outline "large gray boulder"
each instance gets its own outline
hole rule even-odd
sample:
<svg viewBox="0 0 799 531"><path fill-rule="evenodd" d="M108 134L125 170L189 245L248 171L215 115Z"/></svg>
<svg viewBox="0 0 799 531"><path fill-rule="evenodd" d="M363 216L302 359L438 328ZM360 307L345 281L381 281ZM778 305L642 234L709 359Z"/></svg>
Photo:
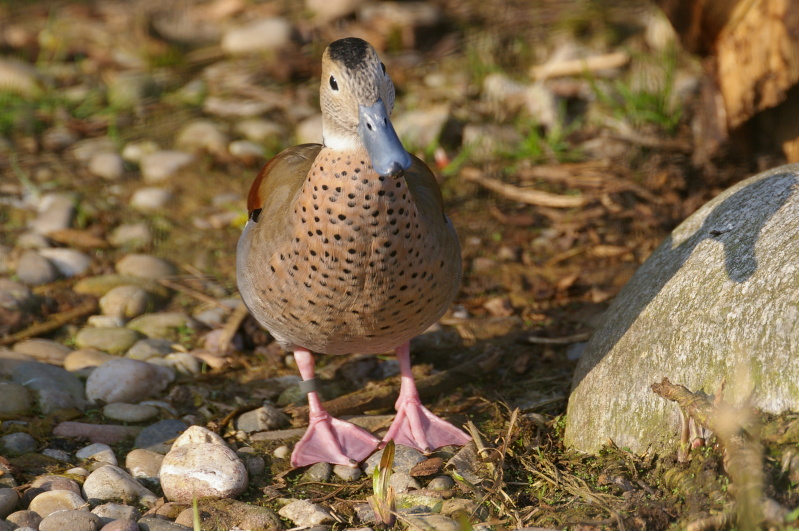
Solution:
<svg viewBox="0 0 799 531"><path fill-rule="evenodd" d="M611 305L600 328L594 333L577 368L568 407L565 443L585 452L596 452L608 439L635 452L661 449L677 441L679 421L677 406L655 395L649 386L665 377L690 389L714 394L724 380L724 400L738 405L751 396L751 404L767 412L799 411L799 184L799 163L759 174L728 189L684 221L645 262Z"/></svg>

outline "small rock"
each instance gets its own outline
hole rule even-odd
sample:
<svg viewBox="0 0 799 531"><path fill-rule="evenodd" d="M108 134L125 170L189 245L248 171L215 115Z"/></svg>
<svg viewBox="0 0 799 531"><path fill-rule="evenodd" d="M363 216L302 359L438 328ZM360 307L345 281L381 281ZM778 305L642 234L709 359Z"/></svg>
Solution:
<svg viewBox="0 0 799 531"><path fill-rule="evenodd" d="M221 129L219 125L209 120L196 120L184 126L178 133L175 140L175 145L180 149L187 151L205 151L212 154L219 155L224 155L227 151L226 147L229 141L228 137Z"/></svg>
<svg viewBox="0 0 799 531"><path fill-rule="evenodd" d="M80 330L75 337L75 343L80 348L94 348L112 354L120 354L128 350L140 337L138 333L130 328L120 327L108 327L96 328L88 327Z"/></svg>
<svg viewBox="0 0 799 531"><path fill-rule="evenodd" d="M24 232L17 237L16 246L21 249L41 249L50 247L51 243L44 235L33 232Z"/></svg>
<svg viewBox="0 0 799 531"><path fill-rule="evenodd" d="M154 482L158 482L158 475L164 458L163 454L158 453L148 450L137 448L128 453L126 457L125 466L132 476L136 478Z"/></svg>
<svg viewBox="0 0 799 531"><path fill-rule="evenodd" d="M142 254L128 254L116 263L116 270L119 274L142 278L153 279L157 280L170 277L176 275L177 271L174 265L167 261L150 255Z"/></svg>
<svg viewBox="0 0 799 531"><path fill-rule="evenodd" d="M27 362L33 362L35 361L33 357L26 354L13 351L8 349L0 348L0 375L7 377L12 376L14 371L20 365Z"/></svg>
<svg viewBox="0 0 799 531"><path fill-rule="evenodd" d="M42 235L46 235L54 231L66 229L70 227L74 218L76 210L74 198L68 195L54 194L49 194L42 197L38 206L38 216L31 224L31 229L35 232Z"/></svg>
<svg viewBox="0 0 799 531"><path fill-rule="evenodd" d="M118 463L113 451L110 446L102 443L95 443L78 450L75 454L77 458L87 460L108 464L116 466Z"/></svg>
<svg viewBox="0 0 799 531"><path fill-rule="evenodd" d="M34 497L29 506L29 509L44 518L56 512L66 510L78 509L85 504L84 498L74 492L67 490L51 490L40 493Z"/></svg>
<svg viewBox="0 0 799 531"><path fill-rule="evenodd" d="M122 158L127 161L138 164L144 156L160 151L159 145L150 139L131 142L125 145L122 150Z"/></svg>
<svg viewBox="0 0 799 531"><path fill-rule="evenodd" d="M98 442L111 445L120 443L127 439L136 437L142 430L142 428L131 426L108 425L83 423L70 421L59 423L52 432L57 436L71 438L87 439L92 442Z"/></svg>
<svg viewBox="0 0 799 531"><path fill-rule="evenodd" d="M127 319L135 318L147 311L155 302L152 294L138 286L126 285L114 287L99 300L99 305L103 314Z"/></svg>
<svg viewBox="0 0 799 531"><path fill-rule="evenodd" d="M140 162L140 166L144 182L153 184L162 182L167 180L180 170L194 161L194 155L179 151L169 151L165 150L150 154L144 156Z"/></svg>
<svg viewBox="0 0 799 531"><path fill-rule="evenodd" d="M116 153L98 153L92 156L88 165L88 171L92 174L101 178L112 181L118 180L124 175L124 162L121 156Z"/></svg>
<svg viewBox="0 0 799 531"><path fill-rule="evenodd" d="M130 200L130 206L135 209L142 212L157 211L164 208L172 199L172 193L165 189L157 187L143 187L135 191Z"/></svg>
<svg viewBox="0 0 799 531"><path fill-rule="evenodd" d="M271 17L250 22L245 25L228 29L222 37L221 46L223 51L230 54L244 54L258 52L271 51L284 46L289 43L292 30L291 24L285 19L281 17Z"/></svg>
<svg viewBox="0 0 799 531"><path fill-rule="evenodd" d="M191 329L196 329L198 325L190 316L180 312L156 312L139 316L127 324L128 328L135 330L151 338L178 339L180 330L188 328Z"/></svg>
<svg viewBox="0 0 799 531"><path fill-rule="evenodd" d="M87 510L65 510L50 515L44 518L39 526L39 531L61 531L65 530L76 531L98 531L101 526L101 519Z"/></svg>
<svg viewBox="0 0 799 531"><path fill-rule="evenodd" d="M359 479L362 475L362 470L358 467L353 467L341 465L336 465L332 468L335 475L344 481L349 482L355 481Z"/></svg>
<svg viewBox="0 0 799 531"><path fill-rule="evenodd" d="M410 470L417 464L427 459L422 453L415 449L402 445L395 445L395 454L393 468L395 472L399 472L410 473ZM383 449L372 454L365 462L364 472L369 476L371 476L375 467L379 464L383 454Z"/></svg>
<svg viewBox="0 0 799 531"><path fill-rule="evenodd" d="M51 283L58 278L58 271L54 264L52 263L39 253L33 250L27 250L23 252L18 261L16 270L17 278L22 282L29 285L39 285Z"/></svg>
<svg viewBox="0 0 799 531"><path fill-rule="evenodd" d="M44 492L51 491L69 491L80 496L81 492L80 485L73 479L61 476L53 475L45 475L37 478L32 482L31 487L24 493L23 501L28 505L33 498Z"/></svg>
<svg viewBox="0 0 799 531"><path fill-rule="evenodd" d="M202 367L200 359L188 353L180 352L173 352L161 358L151 358L148 362L162 367L172 369L180 374L191 375L196 375L200 374Z"/></svg>
<svg viewBox="0 0 799 531"><path fill-rule="evenodd" d="M86 368L97 367L107 362L118 358L95 348L84 348L70 352L63 362L65 370L72 372L79 371Z"/></svg>
<svg viewBox="0 0 799 531"><path fill-rule="evenodd" d="M23 284L4 278L0 278L0 308L4 308L8 310L19 310L26 311L32 309L36 299L30 289Z"/></svg>
<svg viewBox="0 0 799 531"><path fill-rule="evenodd" d="M105 524L100 531L141 531L136 521L127 519L117 519Z"/></svg>
<svg viewBox="0 0 799 531"><path fill-rule="evenodd" d="M95 507L91 512L99 517L103 525L106 525L115 520L127 520L135 522L137 520L141 517L141 513L136 507L115 503L106 503Z"/></svg>
<svg viewBox="0 0 799 531"><path fill-rule="evenodd" d="M151 75L142 71L125 70L118 73L107 82L108 94L108 100L114 107L121 108L131 108L143 104L146 98L156 96L159 91L158 85Z"/></svg>
<svg viewBox="0 0 799 531"><path fill-rule="evenodd" d="M72 249L62 248L47 248L39 250L39 254L51 262L56 268L62 277L69 278L85 274L88 270L91 263L91 258L84 253Z"/></svg>
<svg viewBox="0 0 799 531"><path fill-rule="evenodd" d="M51 448L48 448L41 451L41 454L64 463L72 463L72 456L67 452L63 450Z"/></svg>
<svg viewBox="0 0 799 531"><path fill-rule="evenodd" d="M79 139L79 137L65 126L59 125L48 129L42 133L42 144L47 151L60 152L76 143Z"/></svg>
<svg viewBox="0 0 799 531"><path fill-rule="evenodd" d="M262 476L264 474L266 466L265 460L259 456L249 456L242 459L247 470L248 475L250 478Z"/></svg>
<svg viewBox="0 0 799 531"><path fill-rule="evenodd" d="M418 490L422 487L417 480L405 472L396 472L391 475L389 482L390 486L394 488L395 492L400 493L405 493L414 490Z"/></svg>
<svg viewBox="0 0 799 531"><path fill-rule="evenodd" d="M60 409L75 408L82 410L86 404L84 397L84 387L82 382L74 375L62 368L47 364L36 362L24 362L16 366L13 372L13 381L26 387L30 390L34 391L39 407L44 414L51 413Z"/></svg>
<svg viewBox="0 0 799 531"><path fill-rule="evenodd" d="M274 122L258 118L249 118L237 122L234 126L236 133L242 135L252 142L259 144L274 145L282 141L286 134L283 127Z"/></svg>
<svg viewBox="0 0 799 531"><path fill-rule="evenodd" d="M270 531L283 529L280 519L273 511L265 507L229 499L200 499L198 503L202 529L258 530ZM174 522L192 526L193 512L192 508L187 508L178 515Z"/></svg>
<svg viewBox="0 0 799 531"><path fill-rule="evenodd" d="M230 143L228 147L229 153L234 157L243 161L248 164L266 158L265 150L259 145L253 142L244 140L237 140Z"/></svg>
<svg viewBox="0 0 799 531"><path fill-rule="evenodd" d="M157 496L137 482L131 475L119 467L110 465L99 468L91 473L84 483L84 491L89 500L117 500L121 499L133 503L137 502L149 507L155 504L158 500Z"/></svg>
<svg viewBox="0 0 799 531"><path fill-rule="evenodd" d="M287 415L270 404L264 404L263 407L244 413L236 420L236 428L247 433L251 433L259 431L264 431L283 428L289 425L290 421Z"/></svg>
<svg viewBox="0 0 799 531"><path fill-rule="evenodd" d="M173 447L165 457L160 472L161 484L165 497L172 501L190 502L195 497L208 497L223 498L234 497L242 493L247 487L247 473L243 464L232 450L223 445L211 443L202 443L198 444L189 444Z"/></svg>
<svg viewBox="0 0 799 531"><path fill-rule="evenodd" d="M173 447L197 444L214 444L227 447L226 443L222 437L206 428L199 426L189 426L175 441Z"/></svg>
<svg viewBox="0 0 799 531"><path fill-rule="evenodd" d="M165 419L143 429L136 439L135 444L135 448L141 448L155 452L165 454L169 451L177 437L189 427L184 421L173 419Z"/></svg>
<svg viewBox="0 0 799 531"><path fill-rule="evenodd" d="M324 23L328 23L340 18L353 14L360 5L363 4L364 0L305 0L305 6L310 12L314 13L314 17L317 22Z"/></svg>
<svg viewBox="0 0 799 531"><path fill-rule="evenodd" d="M292 521L298 527L311 527L323 524L331 524L335 521L328 511L319 505L310 502L306 500L296 500L281 508L278 512L279 515Z"/></svg>
<svg viewBox="0 0 799 531"><path fill-rule="evenodd" d="M427 488L430 490L441 491L445 491L451 489L455 486L454 480L448 476L439 476L434 478L428 483Z"/></svg>
<svg viewBox="0 0 799 531"><path fill-rule="evenodd" d="M146 421L158 415L159 411L154 407L142 405L118 402L106 404L103 409L103 415L110 419L133 423Z"/></svg>
<svg viewBox="0 0 799 531"><path fill-rule="evenodd" d="M106 136L89 138L80 141L75 144L71 151L76 160L85 164L89 162L94 155L101 153L111 153L115 152L116 148L115 142L111 138Z"/></svg>
<svg viewBox="0 0 799 531"><path fill-rule="evenodd" d="M15 510L19 502L19 494L13 488L0 488L0 519L5 518Z"/></svg>
<svg viewBox="0 0 799 531"><path fill-rule="evenodd" d="M123 358L110 361L95 369L89 377L86 383L86 396L90 401L95 402L101 400L107 403L118 402L130 402L156 395L165 389L174 378L173 372L148 363L130 359Z"/></svg>
<svg viewBox="0 0 799 531"><path fill-rule="evenodd" d="M6 517L6 521L15 525L21 528L29 527L37 530L42 517L36 513L30 510L22 510L10 514Z"/></svg>
<svg viewBox="0 0 799 531"><path fill-rule="evenodd" d="M286 445L282 445L277 448L273 451L273 456L279 459L285 459L289 457L291 452L290 448ZM350 466L346 468L351 468Z"/></svg>
<svg viewBox="0 0 799 531"><path fill-rule="evenodd" d="M173 352L174 350L172 341L165 339L146 338L138 341L127 351L126 357L143 361L157 357L162 357Z"/></svg>
<svg viewBox="0 0 799 531"><path fill-rule="evenodd" d="M70 348L54 341L45 339L34 338L15 343L12 350L29 355L38 361L54 365L62 365L67 355L73 351Z"/></svg>
<svg viewBox="0 0 799 531"><path fill-rule="evenodd" d="M148 246L152 241L152 235L148 226L144 223L121 224L111 232L108 239L111 244L118 247L133 249L139 249Z"/></svg>
<svg viewBox="0 0 799 531"><path fill-rule="evenodd" d="M459 531L462 525L448 517L436 514L430 515L406 515L407 522L410 528L426 531Z"/></svg>
<svg viewBox="0 0 799 531"><path fill-rule="evenodd" d="M320 463L316 463L310 466L302 475L303 481L324 483L329 480L332 470L332 464L321 462Z"/></svg>
<svg viewBox="0 0 799 531"><path fill-rule="evenodd" d="M3 398L0 402L0 419L9 419L17 417L29 415L33 406L33 402L29 392L25 387L19 384L5 381L0 381L0 394Z"/></svg>

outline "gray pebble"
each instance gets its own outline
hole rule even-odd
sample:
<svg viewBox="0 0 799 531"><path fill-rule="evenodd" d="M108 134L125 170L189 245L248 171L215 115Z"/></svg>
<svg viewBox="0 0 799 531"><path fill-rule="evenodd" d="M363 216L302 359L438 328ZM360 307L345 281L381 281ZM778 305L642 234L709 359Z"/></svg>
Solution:
<svg viewBox="0 0 799 531"><path fill-rule="evenodd" d="M71 348L51 340L35 338L18 342L13 346L13 350L19 352L30 355L38 361L55 365L63 365L65 359L68 354L72 352Z"/></svg>
<svg viewBox="0 0 799 531"><path fill-rule="evenodd" d="M115 246L130 249L139 249L148 246L152 241L152 234L148 226L145 223L121 224L113 230L109 236L109 242Z"/></svg>
<svg viewBox="0 0 799 531"><path fill-rule="evenodd" d="M15 510L19 502L19 494L13 488L0 488L0 519L5 518Z"/></svg>
<svg viewBox="0 0 799 531"><path fill-rule="evenodd" d="M185 328L196 329L198 324L186 314L179 312L156 312L139 316L127 324L128 328L135 330L150 338L178 339L180 330Z"/></svg>
<svg viewBox="0 0 799 531"><path fill-rule="evenodd" d="M395 450L394 463L393 468L395 472L401 472L410 473L410 470L417 464L427 459L422 453L415 449L402 445L396 445ZM364 470L367 475L371 476L375 466L379 465L381 459L383 454L383 449L371 455L365 462L365 466Z"/></svg>
<svg viewBox="0 0 799 531"><path fill-rule="evenodd" d="M405 493L413 490L417 490L421 488L421 486L417 480L405 472L396 472L391 475L389 482L390 486L394 488L395 492L400 493Z"/></svg>
<svg viewBox="0 0 799 531"><path fill-rule="evenodd" d="M437 476L428 483L427 488L431 490L441 491L445 491L451 489L455 486L454 480L449 476Z"/></svg>
<svg viewBox="0 0 799 531"><path fill-rule="evenodd" d="M35 452L38 447L36 440L30 434L22 432L15 432L0 437L0 448L3 448L4 452L11 455L18 455Z"/></svg>
<svg viewBox="0 0 799 531"><path fill-rule="evenodd" d="M137 521L140 531L191 531L192 528L153 516L146 516Z"/></svg>
<svg viewBox="0 0 799 531"><path fill-rule="evenodd" d="M21 528L29 527L37 529L42 519L43 518L36 513L29 510L22 510L10 514L6 517L6 521L16 525Z"/></svg>
<svg viewBox="0 0 799 531"><path fill-rule="evenodd" d="M41 454L56 460L66 463L72 463L72 456L67 452L63 450L51 448L48 448L41 451Z"/></svg>
<svg viewBox="0 0 799 531"><path fill-rule="evenodd" d="M188 426L185 422L175 419L165 419L143 429L140 434L136 437L135 443L135 447L144 449L163 454L166 454L172 446L173 442Z"/></svg>
<svg viewBox="0 0 799 531"><path fill-rule="evenodd" d="M108 465L97 469L91 473L84 483L83 487L88 500L125 500L131 503L137 502L149 507L157 502L157 496L137 482L131 475L119 467Z"/></svg>
<svg viewBox="0 0 799 531"><path fill-rule="evenodd" d="M0 278L0 307L10 310L30 310L35 303L36 299L29 287L21 283L15 282L9 279L4 278Z"/></svg>
<svg viewBox="0 0 799 531"><path fill-rule="evenodd" d="M124 162L121 156L116 153L107 152L103 153L96 153L90 159L88 165L88 171L94 175L107 180L118 180L124 175Z"/></svg>
<svg viewBox="0 0 799 531"><path fill-rule="evenodd" d="M321 462L312 465L303 473L302 477L303 481L310 482L327 482L329 479L332 472L332 464Z"/></svg>
<svg viewBox="0 0 799 531"><path fill-rule="evenodd" d="M162 368L146 362L124 358L121 358L107 362L94 370L87 380L85 388L86 396L92 403L100 400L107 403L120 402L131 402L156 395L165 389L174 378L174 374L168 369Z"/></svg>
<svg viewBox="0 0 799 531"><path fill-rule="evenodd" d="M36 361L31 356L10 350L11 349L0 348L0 375L7 377L12 376L17 367L23 363Z"/></svg>
<svg viewBox="0 0 799 531"><path fill-rule="evenodd" d="M149 183L159 183L167 180L183 168L193 162L195 158L192 154L179 151L171 151L165 150L146 155L140 160L140 168L144 182Z"/></svg>
<svg viewBox="0 0 799 531"><path fill-rule="evenodd" d="M53 431L54 434L61 437L87 439L94 442L102 442L110 445L119 443L129 438L133 438L139 434L141 430L141 427L100 424L93 424L70 421L66 421L58 424Z"/></svg>
<svg viewBox="0 0 799 531"><path fill-rule="evenodd" d="M130 206L135 209L143 212L154 211L164 208L172 198L172 193L165 189L156 187L143 187L135 191L130 201Z"/></svg>
<svg viewBox="0 0 799 531"><path fill-rule="evenodd" d="M56 268L61 276L68 278L85 274L88 270L91 263L91 258L86 254L73 249L61 248L47 248L39 250L39 254L49 260Z"/></svg>
<svg viewBox="0 0 799 531"><path fill-rule="evenodd" d="M353 467L341 465L334 465L333 470L334 474L341 479L348 482L354 481L358 479L363 475L362 470L358 467Z"/></svg>
<svg viewBox="0 0 799 531"><path fill-rule="evenodd" d="M290 421L287 415L270 404L265 404L262 407L242 414L236 421L236 428L247 433L277 429L285 427L289 425Z"/></svg>
<svg viewBox="0 0 799 531"><path fill-rule="evenodd" d="M52 365L36 362L23 362L15 367L13 374L13 381L26 387L34 392L39 406L43 413L51 413L57 410L74 407L82 410L86 404L84 397L84 385L76 376L61 368Z"/></svg>
<svg viewBox="0 0 799 531"><path fill-rule="evenodd" d="M65 530L76 531L98 531L102 525L99 517L86 510L65 510L50 515L44 518L39 526L39 531L61 531Z"/></svg>
<svg viewBox="0 0 799 531"><path fill-rule="evenodd" d="M141 517L141 513L136 507L129 505L125 505L117 503L106 503L95 507L91 512L99 517L102 523L105 525L115 520L123 520L136 521Z"/></svg>
<svg viewBox="0 0 799 531"><path fill-rule="evenodd" d="M73 197L69 195L55 194L49 194L42 197L38 206L38 216L31 224L32 230L39 234L45 235L58 230L70 228L76 212L75 201Z"/></svg>
<svg viewBox="0 0 799 531"><path fill-rule="evenodd" d="M25 387L19 384L5 381L0 381L0 394L3 398L0 402L0 419L8 419L20 416L24 416L31 413L33 402L29 392Z"/></svg>
<svg viewBox="0 0 799 531"><path fill-rule="evenodd" d="M154 297L150 293L138 286L126 285L121 285L113 288L106 293L99 301L99 305L101 310L104 315L130 319L138 316L146 312L154 303Z"/></svg>
<svg viewBox="0 0 799 531"><path fill-rule="evenodd" d="M75 454L77 458L87 460L108 464L116 466L118 463L113 451L110 446L102 443L94 443L79 450Z"/></svg>
<svg viewBox="0 0 799 531"><path fill-rule="evenodd" d="M137 360L144 361L156 357L162 357L173 352L174 350L172 341L167 339L149 338L145 338L137 341L126 353L126 357Z"/></svg>
<svg viewBox="0 0 799 531"><path fill-rule="evenodd" d="M54 264L37 252L33 250L27 250L23 252L18 261L16 271L17 276L21 282L30 285L39 285L51 283L58 278L58 271Z"/></svg>
<svg viewBox="0 0 799 531"><path fill-rule="evenodd" d="M105 524L100 531L141 531L135 520L119 519Z"/></svg>
<svg viewBox="0 0 799 531"><path fill-rule="evenodd" d="M82 507L85 503L84 499L79 495L74 492L67 490L51 490L42 492L35 496L30 503L29 510L33 511L45 518L51 514L59 511L75 509Z"/></svg>
<svg viewBox="0 0 799 531"><path fill-rule="evenodd" d="M436 514L430 515L406 515L407 523L410 528L427 531L460 531L461 527L459 523L448 517Z"/></svg>
<svg viewBox="0 0 799 531"><path fill-rule="evenodd" d="M161 279L170 277L176 275L177 271L174 265L168 261L151 255L143 254L128 254L117 262L115 267L118 274L151 279Z"/></svg>
<svg viewBox="0 0 799 531"><path fill-rule="evenodd" d="M125 467L133 477L151 482L158 482L158 474L165 455L141 448L132 450L126 457Z"/></svg>
<svg viewBox="0 0 799 531"><path fill-rule="evenodd" d="M135 331L125 327L103 327L99 328L87 327L80 330L75 337L75 343L80 348L94 348L112 354L120 354L128 350L140 337Z"/></svg>
<svg viewBox="0 0 799 531"><path fill-rule="evenodd" d="M103 415L108 418L119 421L132 423L143 422L153 418L159 414L159 410L150 406L117 402L108 404L103 409Z"/></svg>
<svg viewBox="0 0 799 531"><path fill-rule="evenodd" d="M258 477L263 475L265 471L266 464L264 459L259 456L249 456L242 459L247 470L249 477Z"/></svg>

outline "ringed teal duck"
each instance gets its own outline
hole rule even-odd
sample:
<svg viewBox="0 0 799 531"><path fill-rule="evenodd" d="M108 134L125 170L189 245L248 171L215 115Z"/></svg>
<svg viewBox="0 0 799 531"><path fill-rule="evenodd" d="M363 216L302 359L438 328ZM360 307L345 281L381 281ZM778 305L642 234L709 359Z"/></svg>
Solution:
<svg viewBox="0 0 799 531"><path fill-rule="evenodd" d="M323 409L315 388L313 352L328 354L396 352L401 371L401 388L396 405L397 414L385 438L427 453L446 444L464 445L471 437L422 407L411 371L409 341L439 319L458 292L462 270L459 243L453 226L444 213L441 194L433 174L422 161L406 152L389 119L395 100L394 86L374 48L359 38L348 38L332 42L323 54L320 96L323 119L323 144L303 144L283 151L263 166L248 195L249 218L237 247L237 276L239 289L249 310L285 349L293 351L309 400L309 427L291 455L293 467L322 462L354 466L373 452L382 443L367 431L331 416Z"/></svg>

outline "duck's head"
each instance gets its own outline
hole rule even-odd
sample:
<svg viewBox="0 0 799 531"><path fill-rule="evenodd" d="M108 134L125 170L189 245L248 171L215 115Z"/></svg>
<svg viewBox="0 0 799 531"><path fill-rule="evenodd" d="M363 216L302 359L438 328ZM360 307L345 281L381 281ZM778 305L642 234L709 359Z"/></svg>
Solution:
<svg viewBox="0 0 799 531"><path fill-rule="evenodd" d="M364 147L376 172L383 176L398 176L411 165L411 158L402 145L389 118L394 105L395 93L392 81L373 47L364 40L357 38L345 38L331 43L323 54L320 96L323 119L323 137L325 146L335 149L348 150Z"/></svg>

